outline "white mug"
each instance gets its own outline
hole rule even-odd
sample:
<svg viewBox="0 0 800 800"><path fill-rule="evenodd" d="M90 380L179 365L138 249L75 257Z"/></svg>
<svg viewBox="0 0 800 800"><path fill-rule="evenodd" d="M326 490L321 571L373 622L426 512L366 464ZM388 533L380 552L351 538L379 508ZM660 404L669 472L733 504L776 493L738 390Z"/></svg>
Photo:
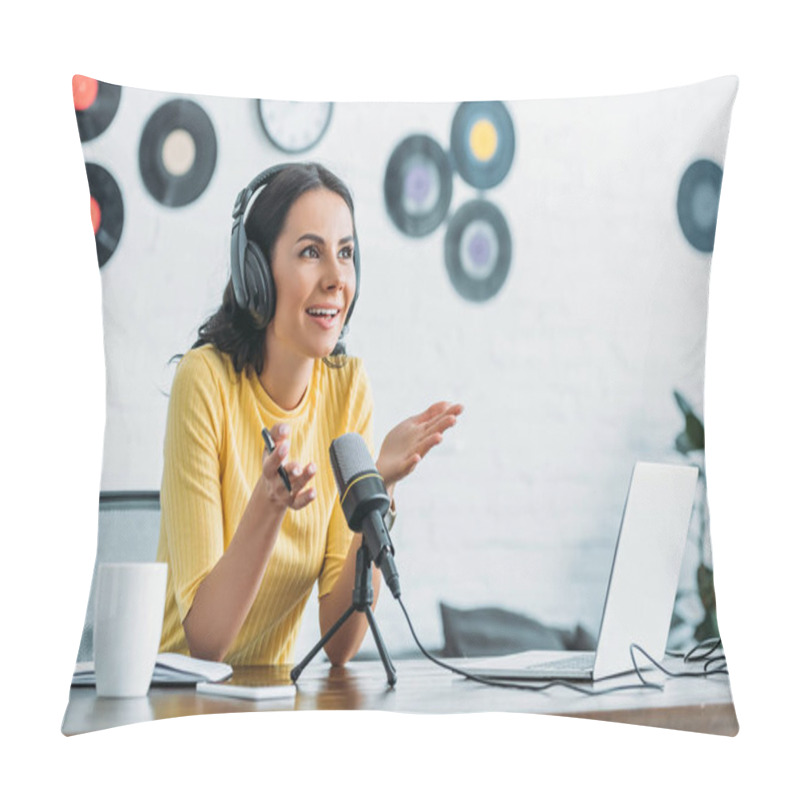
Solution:
<svg viewBox="0 0 800 800"><path fill-rule="evenodd" d="M166 589L167 567L166 563L101 563L98 568L95 596L94 650L96 689L99 697L142 697L148 693L158 651L162 629Z"/></svg>

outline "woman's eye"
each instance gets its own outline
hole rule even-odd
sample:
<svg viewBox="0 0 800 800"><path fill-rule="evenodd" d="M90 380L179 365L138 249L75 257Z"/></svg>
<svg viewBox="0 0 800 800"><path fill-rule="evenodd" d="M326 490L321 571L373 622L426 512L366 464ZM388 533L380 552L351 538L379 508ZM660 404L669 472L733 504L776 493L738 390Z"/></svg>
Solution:
<svg viewBox="0 0 800 800"><path fill-rule="evenodd" d="M301 251L301 256L304 257L308 256L316 258L320 257L319 249L314 245L309 245ZM350 259L353 258L354 248L348 245L340 250L339 257L346 259Z"/></svg>

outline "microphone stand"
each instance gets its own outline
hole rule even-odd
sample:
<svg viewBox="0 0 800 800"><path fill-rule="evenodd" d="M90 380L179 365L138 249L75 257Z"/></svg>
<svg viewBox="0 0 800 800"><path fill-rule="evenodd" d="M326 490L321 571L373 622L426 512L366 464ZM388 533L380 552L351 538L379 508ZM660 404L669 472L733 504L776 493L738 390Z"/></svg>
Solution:
<svg viewBox="0 0 800 800"><path fill-rule="evenodd" d="M371 559L367 545L363 542L357 553L355 580L351 606L347 610L298 665L293 668L290 674L291 679L294 683L312 659L353 613L357 611L365 613L381 659L385 669L389 686L393 687L397 681L396 671L387 652L371 607L374 596L372 581Z"/></svg>

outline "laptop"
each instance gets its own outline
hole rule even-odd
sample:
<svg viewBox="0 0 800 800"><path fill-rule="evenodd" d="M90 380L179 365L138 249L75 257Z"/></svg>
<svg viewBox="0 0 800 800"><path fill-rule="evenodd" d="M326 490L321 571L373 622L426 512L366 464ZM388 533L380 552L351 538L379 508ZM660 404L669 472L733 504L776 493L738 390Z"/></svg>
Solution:
<svg viewBox="0 0 800 800"><path fill-rule="evenodd" d="M634 671L629 648L635 643L657 662L664 657L696 489L699 468L693 466L637 462L632 473L616 546L603 610L596 651L547 651L537 650L497 657L465 660L461 667L481 677L511 680L597 680ZM633 651L641 668L650 665L639 652Z"/></svg>

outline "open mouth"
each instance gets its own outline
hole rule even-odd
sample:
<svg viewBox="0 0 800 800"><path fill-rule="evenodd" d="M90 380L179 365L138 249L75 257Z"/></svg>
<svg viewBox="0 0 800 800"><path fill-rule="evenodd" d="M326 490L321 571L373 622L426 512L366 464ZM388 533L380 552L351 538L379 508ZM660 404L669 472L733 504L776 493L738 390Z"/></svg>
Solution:
<svg viewBox="0 0 800 800"><path fill-rule="evenodd" d="M333 327L342 309L330 307L313 307L306 310L306 313L317 323L325 328L329 328Z"/></svg>

